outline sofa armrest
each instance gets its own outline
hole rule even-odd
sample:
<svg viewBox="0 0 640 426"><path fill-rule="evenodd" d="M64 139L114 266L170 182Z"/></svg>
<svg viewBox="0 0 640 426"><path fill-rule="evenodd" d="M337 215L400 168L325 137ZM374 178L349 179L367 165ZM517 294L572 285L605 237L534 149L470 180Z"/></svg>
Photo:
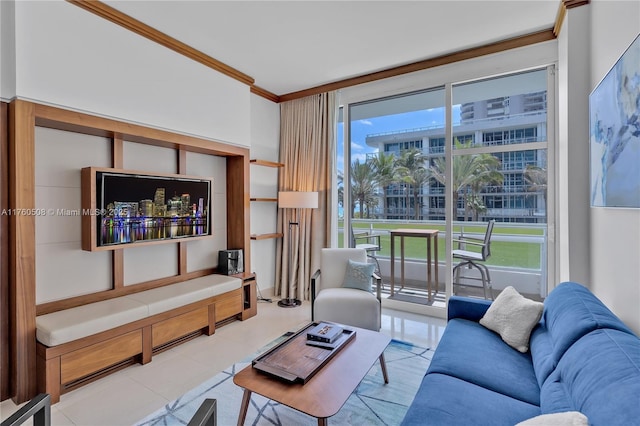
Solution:
<svg viewBox="0 0 640 426"><path fill-rule="evenodd" d="M460 318L478 322L485 314L492 302L488 300L477 299L459 296L451 296L449 299L448 306L447 319L448 321L454 318Z"/></svg>

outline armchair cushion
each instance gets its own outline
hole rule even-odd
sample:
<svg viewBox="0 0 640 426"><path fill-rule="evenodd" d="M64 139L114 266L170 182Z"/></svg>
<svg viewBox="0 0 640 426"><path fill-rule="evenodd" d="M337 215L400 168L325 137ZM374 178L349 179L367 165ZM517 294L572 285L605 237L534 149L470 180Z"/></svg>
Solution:
<svg viewBox="0 0 640 426"><path fill-rule="evenodd" d="M314 321L329 321L352 326L378 331L380 330L380 304L378 300L372 293L350 288L329 288L321 291L316 298L314 302L315 314Z"/></svg>
<svg viewBox="0 0 640 426"><path fill-rule="evenodd" d="M370 292L372 291L372 275L375 269L375 263L357 262L349 259L346 269L342 287L362 290Z"/></svg>
<svg viewBox="0 0 640 426"><path fill-rule="evenodd" d="M538 323L542 315L544 304L527 299L522 296L511 286L505 288L491 305L481 320L480 318L480 324L493 331L499 334L505 343L523 353L529 351L529 343L531 332Z"/></svg>

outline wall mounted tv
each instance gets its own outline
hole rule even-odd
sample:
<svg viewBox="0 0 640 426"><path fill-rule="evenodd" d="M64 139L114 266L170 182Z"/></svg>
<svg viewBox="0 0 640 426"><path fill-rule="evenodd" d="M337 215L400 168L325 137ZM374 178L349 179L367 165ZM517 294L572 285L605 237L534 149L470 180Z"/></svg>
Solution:
<svg viewBox="0 0 640 426"><path fill-rule="evenodd" d="M212 235L211 218L212 179L208 178L180 175L150 174L134 171L90 167L82 169L83 249L90 251L121 248L128 245L174 241L184 239L208 237Z"/></svg>

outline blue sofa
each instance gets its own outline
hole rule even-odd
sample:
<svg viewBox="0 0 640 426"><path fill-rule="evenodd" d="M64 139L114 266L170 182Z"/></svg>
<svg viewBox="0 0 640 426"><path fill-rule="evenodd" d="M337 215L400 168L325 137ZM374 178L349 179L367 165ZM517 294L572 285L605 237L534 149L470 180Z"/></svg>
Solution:
<svg viewBox="0 0 640 426"><path fill-rule="evenodd" d="M565 282L556 287L545 300L542 318L531 333L529 353L521 353L504 343L498 335L478 323L492 302L454 296L449 300L448 323L419 389L401 425L507 425L512 426L527 419L543 414L578 410L587 417L591 426L640 425L640 339L585 287L577 283Z"/></svg>

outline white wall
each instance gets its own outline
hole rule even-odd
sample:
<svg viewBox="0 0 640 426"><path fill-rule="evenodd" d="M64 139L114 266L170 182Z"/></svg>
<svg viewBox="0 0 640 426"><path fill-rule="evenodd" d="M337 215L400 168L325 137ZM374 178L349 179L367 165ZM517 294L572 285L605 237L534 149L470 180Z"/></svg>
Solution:
<svg viewBox="0 0 640 426"><path fill-rule="evenodd" d="M16 95L20 98L115 118L243 146L250 146L250 133L248 123L250 112L250 94L248 86L213 70L65 1L20 1L15 3L15 52ZM6 91L3 77L2 98L12 99L9 77ZM3 40L11 38L11 28L6 28L3 21ZM3 20L12 16L5 17L3 0ZM5 53L3 45L3 67Z"/></svg>
<svg viewBox="0 0 640 426"><path fill-rule="evenodd" d="M252 94L251 101L251 158L279 162L279 142L280 110L279 105ZM275 281L276 251L277 239L267 239L251 241L251 265L257 276L258 287L265 297L272 293ZM259 197L272 198L277 197L279 168L252 165L250 170L251 176L250 182L251 192L251 197ZM251 233L256 234L276 232L277 204L269 202L251 202Z"/></svg>
<svg viewBox="0 0 640 426"><path fill-rule="evenodd" d="M558 39L558 138L557 153L558 175L556 179L558 192L557 203L559 216L556 229L556 239L561 257L558 262L557 281L575 281L589 287L591 281L589 267L590 260L589 201L588 97L589 91L589 43L590 11L588 6L572 8L568 11Z"/></svg>
<svg viewBox="0 0 640 426"><path fill-rule="evenodd" d="M10 1L0 1L0 100L8 101L16 95L15 67L15 29L14 24L15 10L14 3Z"/></svg>
<svg viewBox="0 0 640 426"><path fill-rule="evenodd" d="M628 325L640 335L640 209L591 208L590 230L591 234L591 290ZM640 32L640 2L593 0L588 7L591 11L591 30L590 91L595 87Z"/></svg>

